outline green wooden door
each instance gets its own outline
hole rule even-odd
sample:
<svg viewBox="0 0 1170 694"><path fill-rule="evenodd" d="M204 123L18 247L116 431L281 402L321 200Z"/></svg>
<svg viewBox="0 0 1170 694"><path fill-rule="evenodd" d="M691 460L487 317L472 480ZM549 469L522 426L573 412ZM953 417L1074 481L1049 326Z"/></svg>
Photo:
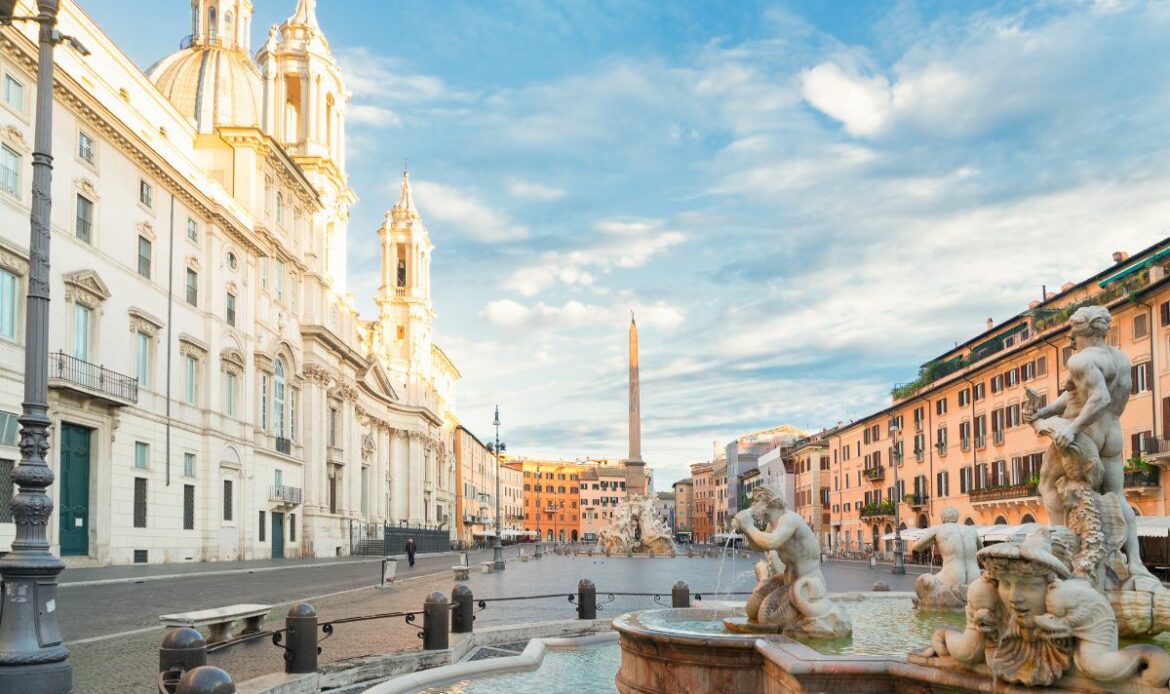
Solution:
<svg viewBox="0 0 1170 694"><path fill-rule="evenodd" d="M60 520L60 531L59 536L62 555L88 555L89 519L90 429L68 424L61 424L61 453Z"/></svg>
<svg viewBox="0 0 1170 694"><path fill-rule="evenodd" d="M283 558L284 526L284 513L271 512L272 526L272 541L271 545L272 551L272 558Z"/></svg>

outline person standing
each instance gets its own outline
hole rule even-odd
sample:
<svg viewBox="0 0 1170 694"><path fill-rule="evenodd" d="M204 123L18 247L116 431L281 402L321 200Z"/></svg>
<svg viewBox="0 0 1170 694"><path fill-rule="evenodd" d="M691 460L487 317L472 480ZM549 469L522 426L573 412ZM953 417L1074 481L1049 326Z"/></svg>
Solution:
<svg viewBox="0 0 1170 694"><path fill-rule="evenodd" d="M416 545L413 538L409 538L405 545L405 551L407 555L409 565L412 569L415 565Z"/></svg>

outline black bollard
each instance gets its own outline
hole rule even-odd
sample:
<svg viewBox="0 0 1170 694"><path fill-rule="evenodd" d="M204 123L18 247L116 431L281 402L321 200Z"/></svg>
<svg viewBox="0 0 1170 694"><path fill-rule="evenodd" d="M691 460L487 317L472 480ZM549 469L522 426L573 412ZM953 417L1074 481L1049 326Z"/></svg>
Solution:
<svg viewBox="0 0 1170 694"><path fill-rule="evenodd" d="M589 579L580 579L578 587L578 618L584 620L592 620L597 618L596 587Z"/></svg>
<svg viewBox="0 0 1170 694"><path fill-rule="evenodd" d="M229 674L223 670L212 666L200 666L188 671L183 674L178 683L176 694L236 694L237 690L235 685Z"/></svg>
<svg viewBox="0 0 1170 694"><path fill-rule="evenodd" d="M684 582L680 580L675 583L672 588L672 607L677 608L690 608L690 591L688 585Z"/></svg>
<svg viewBox="0 0 1170 694"><path fill-rule="evenodd" d="M285 672L291 674L304 674L315 673L318 668L318 618L316 610L311 604L301 602L292 606L286 614L286 628Z"/></svg>
<svg viewBox="0 0 1170 694"><path fill-rule="evenodd" d="M423 644L424 650L443 650L449 648L449 616L450 606L446 596L439 592L434 592L424 600Z"/></svg>
<svg viewBox="0 0 1170 694"><path fill-rule="evenodd" d="M453 589L451 596L452 603L451 608L451 624L450 629L451 633L473 633L474 611L474 604L473 593L469 585L463 584L458 584Z"/></svg>
<svg viewBox="0 0 1170 694"><path fill-rule="evenodd" d="M170 631L164 638L159 650L159 673L166 672L172 670L179 672L190 670L207 664L206 644L204 638L196 629L181 627Z"/></svg>

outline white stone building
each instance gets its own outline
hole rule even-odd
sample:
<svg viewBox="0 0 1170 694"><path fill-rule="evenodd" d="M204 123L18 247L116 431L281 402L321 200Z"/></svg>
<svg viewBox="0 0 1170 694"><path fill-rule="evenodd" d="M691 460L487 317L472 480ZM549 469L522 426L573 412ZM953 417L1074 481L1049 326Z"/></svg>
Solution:
<svg viewBox="0 0 1170 694"><path fill-rule="evenodd" d="M58 49L54 118L50 360L51 460L57 477L49 538L71 564L192 561L347 554L352 524L398 522L454 529L454 389L460 373L431 339L430 242L404 175L400 197L377 232L382 240L382 280L375 319L361 319L345 286L348 212L355 199L345 174L345 121L349 92L316 18L314 0L302 0L252 57L250 45L252 6L250 0L194 0L191 33L180 49L144 73L70 0L61 1L60 30L78 37L93 55ZM18 459L15 419L21 408L36 51L33 24L0 29L0 485ZM14 532L6 497L0 500L0 550L9 545ZM17 14L34 14L32 0L17 0Z"/></svg>

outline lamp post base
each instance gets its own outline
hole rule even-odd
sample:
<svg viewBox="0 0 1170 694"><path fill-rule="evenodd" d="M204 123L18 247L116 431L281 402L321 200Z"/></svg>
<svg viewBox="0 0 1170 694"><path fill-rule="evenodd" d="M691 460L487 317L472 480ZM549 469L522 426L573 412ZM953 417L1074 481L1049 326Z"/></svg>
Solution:
<svg viewBox="0 0 1170 694"><path fill-rule="evenodd" d="M542 558L542 552L541 548L542 546L540 538L538 537L536 542L534 558L538 560Z"/></svg>
<svg viewBox="0 0 1170 694"><path fill-rule="evenodd" d="M21 692L31 694L66 694L73 691L72 665L66 660L55 662L0 667L0 692Z"/></svg>
<svg viewBox="0 0 1170 694"><path fill-rule="evenodd" d="M503 553L502 538L498 535L494 538L493 555L493 571L501 571L506 569Z"/></svg>
<svg viewBox="0 0 1170 694"><path fill-rule="evenodd" d="M894 555L894 562L891 573L897 575L904 575L906 572L904 560L904 553L900 546L900 541L895 541L898 546L895 550Z"/></svg>

